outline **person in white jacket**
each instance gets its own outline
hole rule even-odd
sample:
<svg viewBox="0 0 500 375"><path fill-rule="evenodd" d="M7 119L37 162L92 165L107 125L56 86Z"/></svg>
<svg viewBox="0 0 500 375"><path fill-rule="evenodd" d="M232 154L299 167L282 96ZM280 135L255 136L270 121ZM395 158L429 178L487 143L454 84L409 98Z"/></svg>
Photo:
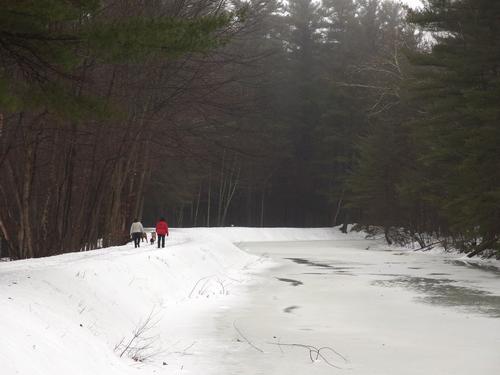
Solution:
<svg viewBox="0 0 500 375"><path fill-rule="evenodd" d="M132 238L134 241L135 248L141 247L140 246L140 242L142 234L144 231L143 225L141 223L136 217L134 221L131 226L130 230L130 234Z"/></svg>

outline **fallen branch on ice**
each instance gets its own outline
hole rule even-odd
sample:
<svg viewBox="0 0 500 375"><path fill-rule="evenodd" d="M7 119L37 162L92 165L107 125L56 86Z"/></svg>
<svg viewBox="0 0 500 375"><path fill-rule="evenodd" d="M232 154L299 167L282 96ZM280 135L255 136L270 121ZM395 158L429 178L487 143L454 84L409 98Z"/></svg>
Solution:
<svg viewBox="0 0 500 375"><path fill-rule="evenodd" d="M281 346L295 347L304 348L309 351L309 356L312 363L320 359L324 361L328 365L335 368L340 369L344 368L331 362L326 356L325 352L329 352L334 353L334 355L342 359L344 363L348 363L348 361L345 356L344 356L331 347L316 347L311 345L291 343L291 344L277 342L269 342L269 344L278 346L282 350Z"/></svg>
<svg viewBox="0 0 500 375"><path fill-rule="evenodd" d="M437 241L421 247L417 249L413 250L414 251L427 251L433 249L434 246L442 243L444 241Z"/></svg>
<svg viewBox="0 0 500 375"><path fill-rule="evenodd" d="M240 331L236 325L235 321L233 321L233 326L234 328L241 337L252 347L256 350L262 353L264 353L264 351L256 346Z"/></svg>

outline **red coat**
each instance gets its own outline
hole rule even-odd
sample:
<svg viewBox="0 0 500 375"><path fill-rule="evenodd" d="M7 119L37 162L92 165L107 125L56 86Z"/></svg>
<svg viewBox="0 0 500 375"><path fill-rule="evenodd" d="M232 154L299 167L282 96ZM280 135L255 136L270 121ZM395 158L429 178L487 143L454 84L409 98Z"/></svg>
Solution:
<svg viewBox="0 0 500 375"><path fill-rule="evenodd" d="M156 225L156 233L159 235L167 235L168 237L168 224L164 221L159 221Z"/></svg>

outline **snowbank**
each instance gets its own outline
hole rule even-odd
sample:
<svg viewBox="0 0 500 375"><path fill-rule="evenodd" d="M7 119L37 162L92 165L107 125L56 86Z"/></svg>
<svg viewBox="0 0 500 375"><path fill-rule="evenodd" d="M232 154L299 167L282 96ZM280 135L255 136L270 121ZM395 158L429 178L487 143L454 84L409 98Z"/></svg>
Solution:
<svg viewBox="0 0 500 375"><path fill-rule="evenodd" d="M38 374L127 374L132 370L130 364L163 351L177 339L190 334L174 323L203 313L203 308L209 308L211 301L230 293L232 288L245 280L245 268L259 263L257 258L240 250L225 238L204 229L173 230L165 249L158 249L146 243L139 250L130 245L80 253L72 253L53 257L0 263L0 363L2 375L19 374L33 375ZM148 331L131 344L132 350L125 350L136 330L143 326ZM161 337L160 332L171 334L173 337ZM135 350L138 346L147 348Z"/></svg>

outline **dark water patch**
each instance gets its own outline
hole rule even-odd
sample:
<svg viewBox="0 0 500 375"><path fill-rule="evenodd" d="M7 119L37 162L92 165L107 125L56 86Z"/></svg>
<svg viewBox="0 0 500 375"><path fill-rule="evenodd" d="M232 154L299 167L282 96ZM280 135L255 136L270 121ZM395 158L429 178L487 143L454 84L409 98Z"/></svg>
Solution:
<svg viewBox="0 0 500 375"><path fill-rule="evenodd" d="M296 286L303 285L303 282L302 282L298 280L291 279L285 278L277 278L279 277L275 278L278 279L280 281L286 282L292 284L292 286Z"/></svg>
<svg viewBox="0 0 500 375"><path fill-rule="evenodd" d="M305 265L311 267L319 268L326 271L327 270L332 271L332 273L320 272L302 273L305 274L322 274L327 275L332 274L354 276L358 276L351 272L364 266L368 266L372 264L353 262L344 262L337 260L330 264L323 262L313 261L303 258L283 258L289 260L290 260L298 264Z"/></svg>
<svg viewBox="0 0 500 375"><path fill-rule="evenodd" d="M300 264L314 267L327 268L332 268L332 266L328 264L324 263L310 261L310 260L302 258L284 258L290 260L298 264Z"/></svg>
<svg viewBox="0 0 500 375"><path fill-rule="evenodd" d="M334 261L335 264L308 260L304 258L283 258L289 260L290 260L298 264L314 267L329 269L340 270L349 270L357 268L360 266L368 266L372 264L360 263L348 263L340 261Z"/></svg>
<svg viewBox="0 0 500 375"><path fill-rule="evenodd" d="M391 255L402 256L407 256L411 254L408 252L396 252L398 253L394 253Z"/></svg>
<svg viewBox="0 0 500 375"><path fill-rule="evenodd" d="M427 275L432 276L449 276L452 274L446 273L430 273Z"/></svg>
<svg viewBox="0 0 500 375"><path fill-rule="evenodd" d="M384 273L370 273L367 275L374 276L378 276L395 277L403 277L406 275L400 274Z"/></svg>
<svg viewBox="0 0 500 375"><path fill-rule="evenodd" d="M294 310L299 308L300 306L293 305L291 306L290 306L282 310L286 313L290 313Z"/></svg>
<svg viewBox="0 0 500 375"><path fill-rule="evenodd" d="M353 268L340 268L336 269L336 268L332 270L332 273L338 275L346 275L353 276L357 276L359 275L355 274L351 271Z"/></svg>
<svg viewBox="0 0 500 375"><path fill-rule="evenodd" d="M423 268L421 267L408 267L408 269L418 270Z"/></svg>
<svg viewBox="0 0 500 375"><path fill-rule="evenodd" d="M477 289L454 285L455 280L444 278L440 279L424 277L417 277L405 276L390 280L378 280L371 283L374 285L388 287L402 287L416 292L423 295L416 298L421 302L436 305L464 309L470 312L485 314L496 318L500 318L500 297L489 292Z"/></svg>
<svg viewBox="0 0 500 375"><path fill-rule="evenodd" d="M446 263L451 264L456 266L467 267L465 268L475 269L487 272L495 275L499 277L500 277L500 268L496 266L487 264L483 264L458 260L447 260Z"/></svg>
<svg viewBox="0 0 500 375"><path fill-rule="evenodd" d="M359 276L359 275L351 273L352 272L342 271L338 271L340 272L335 272L336 275L343 276Z"/></svg>

